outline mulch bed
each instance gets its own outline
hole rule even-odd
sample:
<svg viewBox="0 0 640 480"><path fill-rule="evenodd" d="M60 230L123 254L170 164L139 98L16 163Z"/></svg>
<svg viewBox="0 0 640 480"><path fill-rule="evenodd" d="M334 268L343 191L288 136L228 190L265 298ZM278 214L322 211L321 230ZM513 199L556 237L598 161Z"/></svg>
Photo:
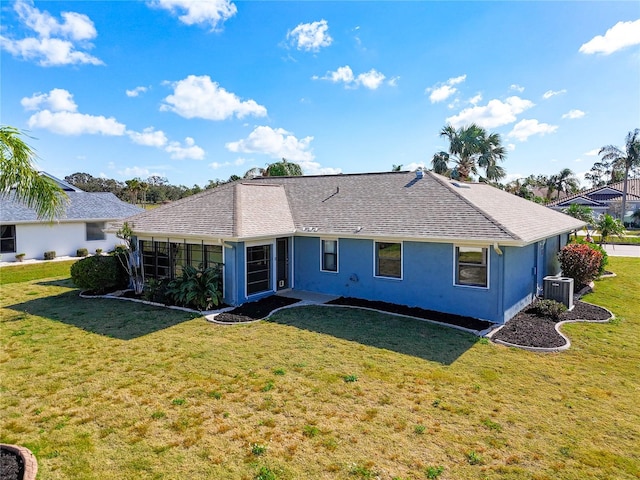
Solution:
<svg viewBox="0 0 640 480"><path fill-rule="evenodd" d="M576 301L573 309L562 314L557 321L547 317L542 317L535 314L532 306L525 309L514 317L491 338L495 340L499 340L521 346L545 348L557 348L565 345L567 341L554 329L557 322L570 320L605 321L612 317L608 311L600 307L579 301Z"/></svg>
<svg viewBox="0 0 640 480"><path fill-rule="evenodd" d="M480 331L484 330L494 325L493 323L469 317L444 313L415 307L411 307L379 301L372 301L348 297L341 297L326 303L330 304L370 308L386 312L405 315L444 323L458 326L473 330Z"/></svg>
<svg viewBox="0 0 640 480"><path fill-rule="evenodd" d="M0 448L0 480L19 480L23 478L24 467L21 456L15 452L11 450L3 448Z"/></svg>
<svg viewBox="0 0 640 480"><path fill-rule="evenodd" d="M215 321L226 323L236 323L249 322L266 318L272 311L282 307L297 303L301 300L273 295L257 301L246 303L230 311L219 314L215 317Z"/></svg>

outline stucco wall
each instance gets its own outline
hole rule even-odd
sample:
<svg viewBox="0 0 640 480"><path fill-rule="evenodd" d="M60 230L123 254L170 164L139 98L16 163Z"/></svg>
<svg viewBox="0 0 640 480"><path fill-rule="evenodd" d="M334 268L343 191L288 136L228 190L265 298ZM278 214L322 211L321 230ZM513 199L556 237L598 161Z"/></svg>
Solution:
<svg viewBox="0 0 640 480"><path fill-rule="evenodd" d="M55 251L57 256L76 256L77 249L86 247L89 253L94 253L98 247L106 251L113 249L116 244L123 243L113 234L106 234L105 240L91 241L86 241L86 227L84 222L79 223L29 224L16 224L16 253L25 253L25 259L44 259L44 251ZM12 262L16 260L14 253L2 253L2 261Z"/></svg>
<svg viewBox="0 0 640 480"><path fill-rule="evenodd" d="M489 289L454 285L454 245L411 242L403 242L403 279L375 278L374 273L374 249L373 240L339 239L338 273L320 272L320 238L295 237L295 288L338 295L390 302L490 320L496 322L502 322L500 284L501 260L493 249L489 249L490 276Z"/></svg>

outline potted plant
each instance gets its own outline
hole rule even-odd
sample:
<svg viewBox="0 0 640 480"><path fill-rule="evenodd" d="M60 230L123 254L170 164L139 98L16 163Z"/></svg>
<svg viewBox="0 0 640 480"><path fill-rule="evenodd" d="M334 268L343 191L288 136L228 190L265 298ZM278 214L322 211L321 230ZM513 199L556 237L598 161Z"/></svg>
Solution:
<svg viewBox="0 0 640 480"><path fill-rule="evenodd" d="M19 253L15 255L15 258L18 260L16 261L22 262L24 259L26 255L25 253Z"/></svg>

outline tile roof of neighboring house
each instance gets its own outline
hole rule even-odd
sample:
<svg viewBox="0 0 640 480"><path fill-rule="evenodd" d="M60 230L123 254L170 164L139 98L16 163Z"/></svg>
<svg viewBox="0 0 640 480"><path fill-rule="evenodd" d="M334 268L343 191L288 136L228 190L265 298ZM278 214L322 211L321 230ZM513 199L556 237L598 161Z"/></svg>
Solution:
<svg viewBox="0 0 640 480"><path fill-rule="evenodd" d="M624 186L624 182L620 181L603 186L591 188L553 201L547 204L548 207L554 207L562 205L570 204L574 199L582 197L587 197L600 203L604 206L607 205L601 201L609 201L614 198L620 197L621 198ZM629 179L627 189L627 200L640 200L640 179ZM617 195L612 195L608 194L604 195L600 195L596 193L602 190L613 190L621 192Z"/></svg>
<svg viewBox="0 0 640 480"><path fill-rule="evenodd" d="M124 218L142 212L141 208L122 201L111 193L99 192L85 192L67 191L68 201L64 216L58 220L63 221L100 220L114 220ZM39 220L34 210L25 206L24 204L14 200L13 194L0 197L0 222L5 223L32 223L47 222L44 220Z"/></svg>
<svg viewBox="0 0 640 480"><path fill-rule="evenodd" d="M297 234L438 241L498 242L504 244L525 244L582 227L584 223L545 207L484 184L456 184L441 176L428 172L419 180L414 172L390 172L384 173L291 177L259 177L221 186L138 215L129 219L137 233L162 237L207 237L231 239Z"/></svg>

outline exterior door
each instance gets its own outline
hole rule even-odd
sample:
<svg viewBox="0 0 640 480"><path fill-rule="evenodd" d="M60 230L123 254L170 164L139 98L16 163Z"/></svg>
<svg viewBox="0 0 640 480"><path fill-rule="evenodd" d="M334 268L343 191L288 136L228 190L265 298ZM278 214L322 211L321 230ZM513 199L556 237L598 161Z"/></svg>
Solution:
<svg viewBox="0 0 640 480"><path fill-rule="evenodd" d="M289 288L289 238L278 238L276 241L276 253L277 275L277 290Z"/></svg>

